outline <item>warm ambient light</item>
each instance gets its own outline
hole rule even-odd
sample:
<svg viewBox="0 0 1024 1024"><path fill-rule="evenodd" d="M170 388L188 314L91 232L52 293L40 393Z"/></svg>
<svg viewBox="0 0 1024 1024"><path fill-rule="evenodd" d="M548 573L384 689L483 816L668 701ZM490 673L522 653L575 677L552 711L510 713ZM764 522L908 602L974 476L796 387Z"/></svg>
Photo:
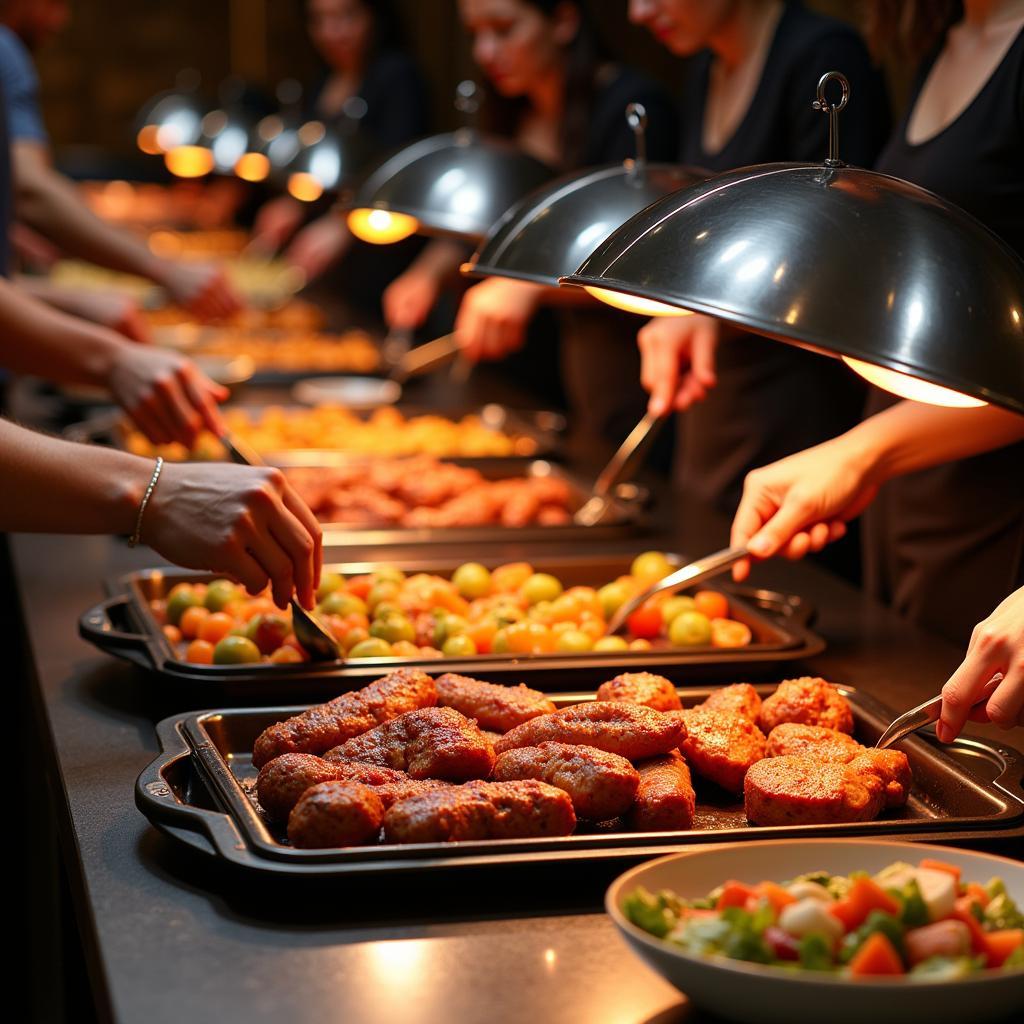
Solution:
<svg viewBox="0 0 1024 1024"><path fill-rule="evenodd" d="M270 164L268 157L260 153L250 152L244 154L239 158L234 167L235 174L242 179L251 182L262 182L269 176Z"/></svg>
<svg viewBox="0 0 1024 1024"><path fill-rule="evenodd" d="M584 286L585 291L601 301L615 308L629 312L647 316L662 317L677 317L691 315L692 311L676 306L614 290L591 286Z"/></svg>
<svg viewBox="0 0 1024 1024"><path fill-rule="evenodd" d="M288 181L288 191L296 199L306 202L312 202L320 198L324 191L322 185L313 175L306 172L297 172L290 175Z"/></svg>
<svg viewBox="0 0 1024 1024"><path fill-rule="evenodd" d="M214 157L212 151L200 146L189 145L174 148L165 155L165 163L169 171L176 176L186 178L192 178L204 176L212 170L214 165Z"/></svg>
<svg viewBox="0 0 1024 1024"><path fill-rule="evenodd" d="M138 132L136 141L138 146L141 151L149 155L160 155L163 151L158 141L158 126L149 124L142 127Z"/></svg>
<svg viewBox="0 0 1024 1024"><path fill-rule="evenodd" d="M346 222L354 235L364 241L376 244L392 244L413 235L419 227L418 221L409 215L378 209L359 208L351 211Z"/></svg>
<svg viewBox="0 0 1024 1024"><path fill-rule="evenodd" d="M984 406L985 402L958 392L909 375L845 356L841 356L842 360L857 373L874 385L904 398L932 405L959 408L972 408Z"/></svg>

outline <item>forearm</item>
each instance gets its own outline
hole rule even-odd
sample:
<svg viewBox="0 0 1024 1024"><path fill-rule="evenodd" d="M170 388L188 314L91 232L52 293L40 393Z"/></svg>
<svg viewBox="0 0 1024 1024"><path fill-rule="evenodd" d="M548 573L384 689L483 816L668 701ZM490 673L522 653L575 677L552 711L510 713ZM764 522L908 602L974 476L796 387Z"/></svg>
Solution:
<svg viewBox="0 0 1024 1024"><path fill-rule="evenodd" d="M17 373L34 374L65 383L105 385L123 341L111 331L65 314L21 292L6 280L0 279L0 365Z"/></svg>
<svg viewBox="0 0 1024 1024"><path fill-rule="evenodd" d="M13 279L21 293L49 306L75 316L80 315L80 292L54 283L47 278L33 275L18 275Z"/></svg>
<svg viewBox="0 0 1024 1024"><path fill-rule="evenodd" d="M51 167L37 144L18 142L12 147L17 217L70 255L122 272L136 274L163 284L166 267L165 261L153 255L142 241L102 220L91 212L74 186Z"/></svg>
<svg viewBox="0 0 1024 1024"><path fill-rule="evenodd" d="M32 432L0 418L0 492L18 497L0 502L0 531L19 531L94 534L129 534L133 532L140 502L153 472L154 462L107 448L72 443Z"/></svg>
<svg viewBox="0 0 1024 1024"><path fill-rule="evenodd" d="M902 400L888 409L867 419L839 439L852 458L863 463L868 474L878 483L923 469L990 451L1024 439L1024 417L990 406L972 409L951 409Z"/></svg>
<svg viewBox="0 0 1024 1024"><path fill-rule="evenodd" d="M456 276L461 265L467 257L468 253L464 245L449 239L433 239L419 254L413 261L406 272L417 272L432 275L439 283Z"/></svg>

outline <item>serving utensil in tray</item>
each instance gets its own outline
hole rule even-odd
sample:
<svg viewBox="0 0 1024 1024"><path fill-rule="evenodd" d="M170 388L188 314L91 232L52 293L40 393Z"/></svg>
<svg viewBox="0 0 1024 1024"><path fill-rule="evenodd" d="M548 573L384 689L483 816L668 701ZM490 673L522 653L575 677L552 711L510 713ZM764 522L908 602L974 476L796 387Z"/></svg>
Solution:
<svg viewBox="0 0 1024 1024"><path fill-rule="evenodd" d="M826 644L808 628L814 611L798 597L749 588L721 587L729 601L731 616L751 629L752 643L744 647L657 647L651 650L522 655L496 654L435 658L372 658L314 664L199 665L182 661L153 615L148 601L165 596L177 582L209 582L211 574L168 568L147 570L122 576L107 584L112 596L85 612L78 623L81 635L101 649L151 670L204 701L220 697L268 700L317 699L357 688L395 668L416 665L433 674L451 671L514 682L525 680L535 687L562 691L600 683L622 671L652 670L687 684L779 673L779 666L820 653ZM556 575L566 585L600 586L629 571L632 555L533 558L534 569ZM409 572L435 572L449 577L460 563L451 561L406 561L397 563L352 562L323 567L344 576L365 574L390 566Z"/></svg>
<svg viewBox="0 0 1024 1024"><path fill-rule="evenodd" d="M942 695L939 694L895 718L875 743L876 748L883 749L892 746L910 734L939 721L942 704ZM977 707L984 704L1003 679L1002 673L996 673L985 686L978 700L972 707Z"/></svg>
<svg viewBox="0 0 1024 1024"><path fill-rule="evenodd" d="M908 804L873 821L847 824L757 827L747 826L741 799L697 779L697 813L693 830L657 833L625 832L619 820L589 827L568 837L405 845L388 844L319 850L297 850L288 845L281 827L269 823L254 798L251 752L254 740L265 727L303 709L296 707L211 710L166 718L157 727L162 752L141 774L136 785L136 805L158 829L232 865L274 875L347 878L415 872L477 868L541 867L609 860L617 871L623 861L637 861L664 853L682 844L810 837L876 836L933 841L1024 837L1024 760L1018 751L993 741L965 738L941 748L921 737L912 737L901 745L912 765L914 783ZM853 707L856 738L870 746L893 715L867 694L848 687L839 687ZM685 705L701 702L712 692L710 687L680 691ZM558 706L593 700L593 693L551 695ZM773 691L774 684L758 685L762 697Z"/></svg>

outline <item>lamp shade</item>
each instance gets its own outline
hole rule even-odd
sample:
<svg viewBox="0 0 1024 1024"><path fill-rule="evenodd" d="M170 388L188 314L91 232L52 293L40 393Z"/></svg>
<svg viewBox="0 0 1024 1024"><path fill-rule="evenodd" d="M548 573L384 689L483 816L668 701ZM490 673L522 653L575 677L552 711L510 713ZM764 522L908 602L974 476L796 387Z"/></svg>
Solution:
<svg viewBox="0 0 1024 1024"><path fill-rule="evenodd" d="M304 201L314 201L326 192L336 191L356 174L366 161L369 149L364 136L356 133L344 134L316 120L303 125L298 132L301 148L287 168L287 189L292 196Z"/></svg>
<svg viewBox="0 0 1024 1024"><path fill-rule="evenodd" d="M658 199L707 177L708 173L666 164L647 165L638 170L633 161L566 174L525 196L494 225L473 257L462 267L464 273L476 276L502 276L556 286L560 278L574 270L615 228Z"/></svg>
<svg viewBox="0 0 1024 1024"><path fill-rule="evenodd" d="M880 372L877 382L908 397L925 397L892 386L887 370L1024 413L1024 264L1008 246L966 212L922 188L886 175L841 165L767 164L725 173L658 201L612 232L565 282L611 290L710 314L764 335L844 358L862 373L858 361Z"/></svg>
<svg viewBox="0 0 1024 1024"><path fill-rule="evenodd" d="M524 194L550 178L551 172L545 165L519 150L511 141L481 135L467 128L456 132L428 137L405 147L383 161L363 181L352 200L349 223L355 233L369 241L392 241L392 237L375 237L370 229L386 228L396 217L413 231L478 242L501 215Z"/></svg>

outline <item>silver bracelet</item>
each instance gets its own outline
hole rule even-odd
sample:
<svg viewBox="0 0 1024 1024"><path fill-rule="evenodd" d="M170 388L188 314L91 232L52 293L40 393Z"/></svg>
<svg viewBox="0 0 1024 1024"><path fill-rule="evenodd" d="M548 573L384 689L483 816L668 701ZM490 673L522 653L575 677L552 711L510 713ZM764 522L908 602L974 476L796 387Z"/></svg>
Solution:
<svg viewBox="0 0 1024 1024"><path fill-rule="evenodd" d="M160 477L164 462L163 458L158 456L154 470L140 503L133 532L128 541L129 547L135 547L140 543L143 517L149 501Z"/></svg>

